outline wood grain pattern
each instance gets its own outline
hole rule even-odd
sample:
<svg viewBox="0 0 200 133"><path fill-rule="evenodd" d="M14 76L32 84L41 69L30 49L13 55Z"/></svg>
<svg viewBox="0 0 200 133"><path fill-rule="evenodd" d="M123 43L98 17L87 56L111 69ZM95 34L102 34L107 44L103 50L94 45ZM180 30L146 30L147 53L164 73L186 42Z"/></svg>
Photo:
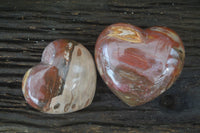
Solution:
<svg viewBox="0 0 200 133"><path fill-rule="evenodd" d="M0 132L125 132L134 132L138 133L149 132L158 132L162 133L173 132L187 132L196 133L200 132L200 50L200 4L199 0L171 0L150 0L103 0L99 1L88 0L84 1L80 0L74 0L70 1L66 0L50 0L46 1L40 0L23 0L19 1L13 0L1 0L0 9ZM39 62L43 50L48 43L56 39L65 38L77 41L83 44L94 56L94 47L97 37L104 28L109 25L118 22L130 23L143 28L154 26L166 26L176 31L180 36L184 44L186 52L185 66L181 75L177 82L166 92L154 100L142 106L134 107L128 107L112 94L98 75L97 90L92 104L87 108L81 111L75 113L63 115L50 115L41 113L28 106L23 97L21 89L21 83L24 73L31 67Z"/></svg>

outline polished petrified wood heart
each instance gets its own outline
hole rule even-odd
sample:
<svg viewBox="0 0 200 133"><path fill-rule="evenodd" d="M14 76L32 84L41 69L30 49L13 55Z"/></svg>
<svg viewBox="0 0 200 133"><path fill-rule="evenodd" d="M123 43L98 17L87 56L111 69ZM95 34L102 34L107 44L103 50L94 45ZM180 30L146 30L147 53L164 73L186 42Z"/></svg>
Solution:
<svg viewBox="0 0 200 133"><path fill-rule="evenodd" d="M25 75L23 80L22 87L23 93L26 100L31 106L43 112L55 114L65 113L69 112L73 112L84 108L88 106L92 101L95 93L96 85L96 71L93 59L89 52L84 46L77 42L63 39L61 39L50 43L45 49L42 55L41 62L37 65L28 70Z"/></svg>
<svg viewBox="0 0 200 133"><path fill-rule="evenodd" d="M141 105L153 99L162 93L172 85L179 75L183 67L185 54L184 47L181 40L177 34L169 28L163 27L153 27L143 30L130 24L118 23L119 24L114 24L106 28L100 35L96 43L95 52L95 58L98 70L101 76L110 89L123 101L127 104L131 106Z"/></svg>

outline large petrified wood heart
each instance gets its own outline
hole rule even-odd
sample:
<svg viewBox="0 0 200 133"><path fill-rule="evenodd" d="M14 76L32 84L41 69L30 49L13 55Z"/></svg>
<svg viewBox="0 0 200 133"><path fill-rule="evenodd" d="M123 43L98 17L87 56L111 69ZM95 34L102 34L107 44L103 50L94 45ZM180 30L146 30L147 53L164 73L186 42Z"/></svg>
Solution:
<svg viewBox="0 0 200 133"><path fill-rule="evenodd" d="M93 59L89 52L84 46L77 42L63 39L57 40L52 42L47 46L43 52L41 62L37 65L28 70L25 75L23 80L22 87L23 93L26 100L31 106L43 112L55 114L58 114L72 112L82 109L88 106L92 101L95 93L96 85L96 71Z"/></svg>
<svg viewBox="0 0 200 133"><path fill-rule="evenodd" d="M163 27L153 27L143 30L130 24L118 23L119 24L114 24L106 28L100 35L96 43L95 52L95 58L98 70L101 76L110 89L123 101L130 106L134 106L143 104L153 99L162 93L172 85L179 75L183 67L185 54L184 47L181 40L177 34L169 28Z"/></svg>

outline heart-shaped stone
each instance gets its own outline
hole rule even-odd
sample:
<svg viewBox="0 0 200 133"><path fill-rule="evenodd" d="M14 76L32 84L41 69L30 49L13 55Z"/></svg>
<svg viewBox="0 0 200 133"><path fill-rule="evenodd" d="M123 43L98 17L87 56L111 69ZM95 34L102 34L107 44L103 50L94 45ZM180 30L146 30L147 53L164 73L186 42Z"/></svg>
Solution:
<svg viewBox="0 0 200 133"><path fill-rule="evenodd" d="M169 28L156 26L143 30L135 26L129 24L121 23L111 25L104 30L100 35L96 43L95 52L95 58L98 70L101 76L112 92L116 95L123 101L130 106L134 106L143 104L153 99L158 96L170 87L174 82L177 78L181 72L183 67L185 54L184 47L181 40L177 34Z"/></svg>
<svg viewBox="0 0 200 133"><path fill-rule="evenodd" d="M22 86L22 90L25 98L28 103L33 107L41 111L46 113L57 114L72 112L82 109L88 106L92 101L95 93L96 87L96 71L93 59L89 52L84 46L77 42L63 39L61 39L52 42L47 46L43 52L41 62L27 71L23 79Z"/></svg>

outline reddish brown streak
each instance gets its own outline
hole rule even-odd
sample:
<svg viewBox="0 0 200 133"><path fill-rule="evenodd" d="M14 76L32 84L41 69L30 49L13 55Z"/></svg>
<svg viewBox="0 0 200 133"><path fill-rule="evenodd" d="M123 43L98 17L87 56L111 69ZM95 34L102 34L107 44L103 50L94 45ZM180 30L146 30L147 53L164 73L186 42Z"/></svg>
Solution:
<svg viewBox="0 0 200 133"><path fill-rule="evenodd" d="M150 66L146 59L144 58L144 54L142 54L142 52L136 49L132 48L129 48L124 51L124 55L118 58L118 60L127 64L131 66L133 66L143 69L148 69Z"/></svg>
<svg viewBox="0 0 200 133"><path fill-rule="evenodd" d="M82 53L80 49L78 49L77 54L77 56L81 56Z"/></svg>

